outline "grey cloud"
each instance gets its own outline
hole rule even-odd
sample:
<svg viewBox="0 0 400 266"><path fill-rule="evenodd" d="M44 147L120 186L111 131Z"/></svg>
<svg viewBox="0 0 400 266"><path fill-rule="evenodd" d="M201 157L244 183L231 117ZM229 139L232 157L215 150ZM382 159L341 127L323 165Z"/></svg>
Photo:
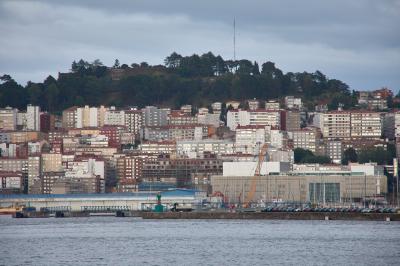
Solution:
<svg viewBox="0 0 400 266"><path fill-rule="evenodd" d="M186 55L211 51L228 59L232 57L232 19L236 16L237 24L237 52L239 57L263 62L267 60L272 60L285 71L314 71L318 69L333 78L341 79L349 84L354 89L371 89L385 85L397 90L400 84L399 72L400 66L400 1L345 0L331 1L288 1L263 1L259 0L247 1L167 1L163 0L147 1L107 1L103 0L91 1L63 1L0 1L0 58L0 73L8 73L21 82L29 80L39 81L45 78L47 73L56 75L58 71L67 71L72 61L82 58L89 60L99 58L105 63L110 65L116 57L122 62L127 63L146 61L153 64L162 63L164 57L173 51Z"/></svg>

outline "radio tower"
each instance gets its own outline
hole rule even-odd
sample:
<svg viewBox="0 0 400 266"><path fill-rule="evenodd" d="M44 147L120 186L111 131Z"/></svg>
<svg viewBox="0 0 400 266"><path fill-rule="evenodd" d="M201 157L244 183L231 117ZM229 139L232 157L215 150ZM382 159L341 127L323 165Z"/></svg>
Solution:
<svg viewBox="0 0 400 266"><path fill-rule="evenodd" d="M234 54L233 59L235 63L236 60L236 27L235 22L235 18L234 16L233 27L233 52Z"/></svg>

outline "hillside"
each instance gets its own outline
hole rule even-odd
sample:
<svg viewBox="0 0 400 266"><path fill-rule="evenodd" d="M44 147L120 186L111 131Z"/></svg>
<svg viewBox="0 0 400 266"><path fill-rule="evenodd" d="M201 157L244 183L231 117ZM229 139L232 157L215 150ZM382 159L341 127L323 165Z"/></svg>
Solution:
<svg viewBox="0 0 400 266"><path fill-rule="evenodd" d="M186 103L198 106L206 106L215 101L236 100L240 101L251 98L266 99L272 99L281 98L287 95L301 96L306 104L310 107L322 100L327 101L331 108L335 108L339 102L344 104L345 109L355 105L355 96L344 82L329 78L319 71L312 73L302 72L294 73L290 72L284 73L271 62L265 62L261 66L246 59L234 61L224 59L209 53L201 55L183 56L173 53L165 59L165 65L151 66L144 62L139 64L134 63L129 66L125 64L120 65L117 59L113 67L104 66L98 59L91 63L82 60L72 62L70 73L60 73L56 79L50 75L43 83L34 83L30 82L24 87L16 83L9 74L1 77L0 92L0 106L11 106L23 109L29 103L40 106L44 110L57 112L74 105L95 105L136 106L140 107L153 104L158 105L176 107Z"/></svg>

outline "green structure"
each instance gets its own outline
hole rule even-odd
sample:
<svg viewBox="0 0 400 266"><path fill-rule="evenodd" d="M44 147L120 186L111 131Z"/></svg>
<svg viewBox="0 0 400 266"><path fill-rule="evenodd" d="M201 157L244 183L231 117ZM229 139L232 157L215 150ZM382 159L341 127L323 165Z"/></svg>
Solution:
<svg viewBox="0 0 400 266"><path fill-rule="evenodd" d="M157 199L157 204L154 209L154 212L162 212L164 211L164 207L161 203L161 195L160 193L156 195Z"/></svg>

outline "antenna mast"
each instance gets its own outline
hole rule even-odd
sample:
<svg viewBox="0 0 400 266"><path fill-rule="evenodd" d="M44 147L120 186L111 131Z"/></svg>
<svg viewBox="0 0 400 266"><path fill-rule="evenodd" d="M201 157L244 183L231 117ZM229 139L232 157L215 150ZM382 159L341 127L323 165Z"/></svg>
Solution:
<svg viewBox="0 0 400 266"><path fill-rule="evenodd" d="M235 22L235 18L234 16L233 26L234 30L233 39L233 46L234 58L233 58L235 63L236 59L236 27Z"/></svg>

